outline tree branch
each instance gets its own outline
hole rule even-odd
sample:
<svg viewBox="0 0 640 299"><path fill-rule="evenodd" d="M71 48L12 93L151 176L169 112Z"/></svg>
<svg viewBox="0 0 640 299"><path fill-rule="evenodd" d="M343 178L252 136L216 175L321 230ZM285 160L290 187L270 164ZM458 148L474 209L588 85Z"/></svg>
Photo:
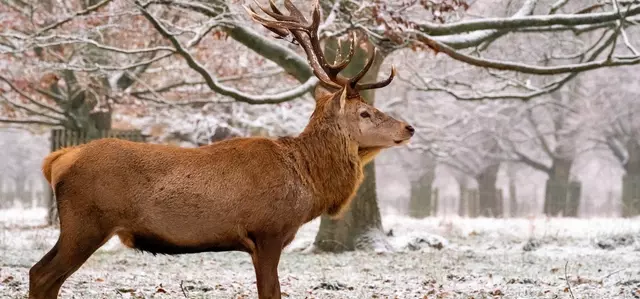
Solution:
<svg viewBox="0 0 640 299"><path fill-rule="evenodd" d="M49 25L42 28L31 36L38 36L45 32L56 28L72 20L76 17L86 15L90 13L99 9L107 4L113 0L103 0L103 1L91 6L90 6L83 10L77 12L59 21Z"/></svg>
<svg viewBox="0 0 640 299"><path fill-rule="evenodd" d="M0 36L8 37L23 41L31 41L32 43L29 47L12 51L10 53L14 53L23 52L33 47L40 47L42 48L55 46L79 44L88 44L100 49L112 52L126 54L142 54L152 52L167 51L174 52L174 49L170 47L159 47L136 49L125 49L102 44L94 40L75 36L58 35L56 34L43 37L34 37L10 33L0 34ZM8 53L10 52L0 52L1 53Z"/></svg>
<svg viewBox="0 0 640 299"><path fill-rule="evenodd" d="M437 36L433 37L440 42L449 46L455 49L462 49L476 46L484 42L501 36L508 32L508 30L500 29L491 29L489 30L480 30L452 35ZM513 19L525 16L530 15L534 12L535 6L538 0L527 0L522 6L511 18Z"/></svg>
<svg viewBox="0 0 640 299"><path fill-rule="evenodd" d="M29 96L10 82L9 80L4 77L0 75L0 81L3 81L10 86L10 88L26 99L33 104L43 109L53 112L57 114L64 114L63 112L58 110L55 108L39 102Z"/></svg>
<svg viewBox="0 0 640 299"><path fill-rule="evenodd" d="M607 137L605 142L604 142L618 160L621 164L621 165L625 165L627 162L628 157L622 149L618 142L615 138L611 137Z"/></svg>
<svg viewBox="0 0 640 299"><path fill-rule="evenodd" d="M160 22L153 17L147 10L140 5L138 0L136 3L143 14L160 34L169 40L176 49L176 52L184 58L189 66L201 75L210 89L223 95L228 96L238 101L253 104L273 104L288 101L297 98L310 91L314 88L318 81L316 77L311 77L304 83L298 87L282 93L273 95L251 95L222 85L199 63L184 49L176 37L169 33Z"/></svg>
<svg viewBox="0 0 640 299"><path fill-rule="evenodd" d="M134 96L146 94L151 93L159 93L168 91L177 88L185 86L189 86L206 85L205 81L190 82L184 81L173 83L165 86L152 89L138 90L127 92ZM267 70L254 74L239 75L220 78L218 81L220 83L245 79L264 78L276 75L282 73L282 70L279 69L275 70Z"/></svg>
<svg viewBox="0 0 640 299"><path fill-rule="evenodd" d="M51 122L39 120L25 119L14 119L0 118L0 123L4 123L25 124L34 124L50 126L55 126L62 125L59 123Z"/></svg>
<svg viewBox="0 0 640 299"><path fill-rule="evenodd" d="M308 64L306 59L291 49L273 40L268 39L250 28L236 23L228 25L226 31L230 37L265 58L277 64L294 77L301 83L306 82L309 78L314 76L311 68ZM176 6L192 10L211 18L218 17L226 10L220 7L212 8L198 3L177 1L159 0L154 0L148 4L162 4L172 6Z"/></svg>
<svg viewBox="0 0 640 299"><path fill-rule="evenodd" d="M485 59L468 55L457 51L425 34L415 31L414 32L420 35L420 40L437 51L442 52L454 59L475 66L494 69L514 71L527 74L546 75L553 75L567 73L578 73L605 67L611 67L636 64L640 63L640 56L624 57L607 59L596 61L592 61L575 64L570 64L559 66L534 66L516 62L507 62L490 59Z"/></svg>
<svg viewBox="0 0 640 299"><path fill-rule="evenodd" d="M520 93L522 94L512 93L482 94L475 92L476 95L468 96L464 96L450 89L440 86L432 87L423 80L422 81L426 87L417 86L411 82L408 82L415 86L417 90L430 91L439 91L447 93L458 100L467 101L490 100L510 99L529 100L538 96L551 93L558 90L568 82L577 76L580 72L572 72L561 78L548 84L542 88L528 93ZM582 58L578 61L581 63L584 61L590 61L595 59L609 46L616 40L615 38L616 34L614 32L598 47L587 57L585 58L586 53L582 53ZM605 34L591 47L587 51L592 50L606 35L606 31ZM421 79L418 75L417 77Z"/></svg>
<svg viewBox="0 0 640 299"><path fill-rule="evenodd" d="M527 27L542 27L555 25L574 26L599 23L618 20L621 19L619 13L613 12L582 14L565 14L543 15L524 16L519 18L490 18L471 20L467 20L453 23L445 24L426 23L418 24L418 31L428 36L450 35L474 31L490 29L499 30L509 30ZM626 17L640 14L640 5L630 6Z"/></svg>
<svg viewBox="0 0 640 299"><path fill-rule="evenodd" d="M551 168L543 164L536 161L524 154L516 150L514 150L514 152L519 159L517 161L524 163L529 166L533 168L546 173L549 174L551 173Z"/></svg>

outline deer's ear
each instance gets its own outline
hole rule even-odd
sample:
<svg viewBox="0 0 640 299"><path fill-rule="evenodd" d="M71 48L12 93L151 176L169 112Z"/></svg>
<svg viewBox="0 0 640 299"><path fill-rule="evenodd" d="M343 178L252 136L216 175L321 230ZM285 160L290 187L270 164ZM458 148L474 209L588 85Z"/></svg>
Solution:
<svg viewBox="0 0 640 299"><path fill-rule="evenodd" d="M317 84L314 90L314 98L316 101L317 102L324 99L332 97L333 93L324 87L320 84Z"/></svg>
<svg viewBox="0 0 640 299"><path fill-rule="evenodd" d="M347 89L343 88L341 93L339 97L334 98L332 105L332 106L336 107L334 109L337 113L342 114L343 113L347 98Z"/></svg>

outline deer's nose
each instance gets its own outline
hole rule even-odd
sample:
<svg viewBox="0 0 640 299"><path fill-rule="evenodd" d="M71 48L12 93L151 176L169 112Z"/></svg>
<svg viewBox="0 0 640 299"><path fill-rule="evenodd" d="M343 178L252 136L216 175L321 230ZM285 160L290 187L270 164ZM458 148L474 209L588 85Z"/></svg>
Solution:
<svg viewBox="0 0 640 299"><path fill-rule="evenodd" d="M415 131L414 127L410 126L412 125L408 125L405 127L408 132L412 135L413 135Z"/></svg>

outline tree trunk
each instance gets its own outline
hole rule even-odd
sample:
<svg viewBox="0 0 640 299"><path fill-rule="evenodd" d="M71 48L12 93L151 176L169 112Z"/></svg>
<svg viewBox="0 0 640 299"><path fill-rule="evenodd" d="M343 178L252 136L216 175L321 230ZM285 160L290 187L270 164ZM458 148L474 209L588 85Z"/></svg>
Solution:
<svg viewBox="0 0 640 299"><path fill-rule="evenodd" d="M9 207L7 206L8 198L7 196L6 196L8 192L8 188L5 188L4 183L4 177L2 176L0 176L0 209L4 209Z"/></svg>
<svg viewBox="0 0 640 299"><path fill-rule="evenodd" d="M497 164L486 167L476 178L478 184L479 200L479 212L481 216L488 217L498 217L502 216L502 206L501 197L498 197L498 193L496 187L497 175L500 165L498 162Z"/></svg>
<svg viewBox="0 0 640 299"><path fill-rule="evenodd" d="M465 186L461 184L459 186L459 198L458 215L462 217L467 216L468 216L468 201L467 190Z"/></svg>
<svg viewBox="0 0 640 299"><path fill-rule="evenodd" d="M434 205L433 191L434 171L432 168L426 170L417 180L411 184L411 191L409 205L409 216L416 218L424 218L430 216L435 213L432 209Z"/></svg>
<svg viewBox="0 0 640 299"><path fill-rule="evenodd" d="M321 251L335 252L349 251L356 250L389 250L391 249L382 230L382 223L376 196L375 168L374 163L369 163L364 170L366 178L359 189L349 208L342 219L334 220L325 215L322 216L321 221L320 228L315 240L314 246Z"/></svg>
<svg viewBox="0 0 640 299"><path fill-rule="evenodd" d="M375 177L375 162L371 161L364 169L365 178L359 189L348 210L342 218L337 220L332 220L324 214L321 218L320 228L315 240L314 245L317 250L336 252L357 250L390 250L391 246L387 242L385 235L382 230L381 216L378 205ZM352 76L361 70L370 55L361 51L357 51L348 67L342 72L347 76ZM379 50L378 55L367 73L361 82L375 81L384 57ZM329 61L333 61L337 47L337 41L327 41L326 57ZM369 90L361 93L370 105L374 103L374 90ZM343 47L343 57L347 57L348 47Z"/></svg>
<svg viewBox="0 0 640 299"><path fill-rule="evenodd" d="M434 188L432 187L433 190L431 194L432 208L432 214L433 216L437 216L438 215L439 205L439 190L436 188Z"/></svg>
<svg viewBox="0 0 640 299"><path fill-rule="evenodd" d="M567 203L565 207L564 215L568 217L577 217L579 209L580 204L581 188L581 183L576 181L570 181L569 185L567 197Z"/></svg>
<svg viewBox="0 0 640 299"><path fill-rule="evenodd" d="M640 175L633 175L625 174L623 177L622 204L622 217L634 217L640 215Z"/></svg>
<svg viewBox="0 0 640 299"><path fill-rule="evenodd" d="M515 182L513 178L510 178L509 183L509 216L511 217L515 217L519 216L518 202L517 199L517 191Z"/></svg>
<svg viewBox="0 0 640 299"><path fill-rule="evenodd" d="M626 163L624 166L626 173L623 177L622 203L622 217L632 217L640 215L640 146L637 140L631 139L626 143L626 150L628 154L628 158Z"/></svg>
<svg viewBox="0 0 640 299"><path fill-rule="evenodd" d="M468 189L466 185L459 185L459 200L458 215L462 217L467 217L474 218L479 215L479 197L478 190L474 189Z"/></svg>
<svg viewBox="0 0 640 299"><path fill-rule="evenodd" d="M480 207L479 202L479 193L477 189L466 189L466 194L467 198L466 200L468 204L468 216L471 218L475 218L479 216L479 211Z"/></svg>
<svg viewBox="0 0 640 299"><path fill-rule="evenodd" d="M572 213L573 207L569 206L579 205L579 201L570 204L569 199L569 177L571 168L573 161L568 159L554 158L548 180L547 180L545 192L545 199L543 211L545 215L552 216L557 216L561 214L568 217L567 212Z"/></svg>

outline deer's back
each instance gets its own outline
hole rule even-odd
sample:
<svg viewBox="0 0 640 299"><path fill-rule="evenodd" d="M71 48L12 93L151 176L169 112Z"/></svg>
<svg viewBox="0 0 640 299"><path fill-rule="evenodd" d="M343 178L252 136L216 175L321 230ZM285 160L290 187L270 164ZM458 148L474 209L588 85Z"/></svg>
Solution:
<svg viewBox="0 0 640 299"><path fill-rule="evenodd" d="M103 139L92 142L79 149L74 163L60 177L56 192L63 195L59 200L61 218L65 208L70 212L91 214L100 219L103 226L116 228L124 243L133 247L153 247L156 252L181 252L237 249L239 240L243 235L294 232L304 220L310 209L307 193L286 158L285 149L272 140L255 138L238 138L220 142L207 147L192 149L131 142L113 139Z"/></svg>

